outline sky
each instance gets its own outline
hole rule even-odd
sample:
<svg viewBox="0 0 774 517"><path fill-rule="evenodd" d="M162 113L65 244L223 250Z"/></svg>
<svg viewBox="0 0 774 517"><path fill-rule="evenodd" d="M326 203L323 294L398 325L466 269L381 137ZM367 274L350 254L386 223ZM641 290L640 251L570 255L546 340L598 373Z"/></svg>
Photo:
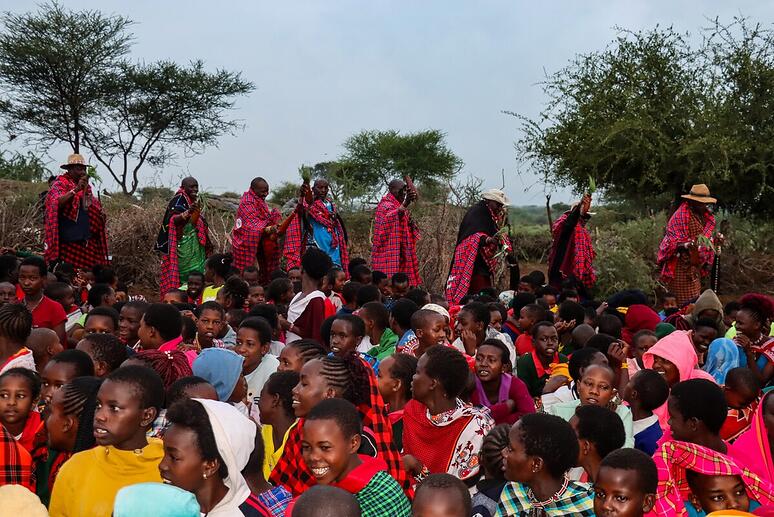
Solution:
<svg viewBox="0 0 774 517"><path fill-rule="evenodd" d="M482 178L484 188L500 188L505 174L505 190L514 205L544 204L544 188L538 174L518 162L513 143L520 137L520 122L503 110L536 117L546 101L539 82L564 66L576 55L602 49L616 37L618 27L634 30L670 25L694 36L716 16L725 21L741 14L764 24L771 24L774 3L755 1L644 0L626 1L406 0L294 0L289 2L176 0L60 0L70 9L96 9L134 19L132 59L147 61L172 60L182 63L201 58L209 69L238 71L256 86L228 115L244 122L244 130L220 138L218 146L191 157L181 157L162 171L145 170L142 183L173 186L184 176L195 175L203 190L244 192L253 176L264 176L272 185L282 181L299 181L298 166L336 159L343 153L342 144L352 134L368 129L411 132L437 128L445 133L448 146L465 162L461 174ZM2 0L0 9L21 12L35 10L40 1ZM68 153L68 147L51 148L48 159L52 170ZM552 201L571 201L572 192L561 188L553 192Z"/></svg>

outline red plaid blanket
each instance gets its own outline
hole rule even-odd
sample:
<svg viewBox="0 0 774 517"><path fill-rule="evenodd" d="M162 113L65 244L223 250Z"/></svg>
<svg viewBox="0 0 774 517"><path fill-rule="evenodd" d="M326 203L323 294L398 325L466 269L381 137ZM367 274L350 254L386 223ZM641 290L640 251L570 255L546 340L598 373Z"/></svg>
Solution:
<svg viewBox="0 0 774 517"><path fill-rule="evenodd" d="M93 194L91 186L75 194L70 202L59 209L59 198L77 187L76 182L66 173L56 178L45 200L45 245L44 258L49 262L54 262L59 259L72 264L75 268L89 269L96 264L108 265L108 258L105 216L100 202ZM88 212L90 239L85 243L74 242L70 243L60 243L59 220L60 216L76 221L84 199L89 200Z"/></svg>
<svg viewBox="0 0 774 517"><path fill-rule="evenodd" d="M374 270L381 271L391 277L394 273L405 272L409 278L409 285L416 286L421 285L416 250L416 242L420 237L418 228L407 211L400 210L401 204L393 194L389 193L382 198L376 209L373 226L372 251L371 263Z"/></svg>
<svg viewBox="0 0 774 517"><path fill-rule="evenodd" d="M231 234L232 240L232 252L234 259L234 266L241 271L246 267L254 265L255 261L259 260L259 271L268 278L269 273L277 269L279 262L279 251L268 257L259 254L264 228L278 224L281 214L275 209L270 209L265 200L255 194L252 189L248 189L242 196L237 212L234 227Z"/></svg>
<svg viewBox="0 0 774 517"><path fill-rule="evenodd" d="M481 240L490 237L485 232L479 232L465 238L456 247L450 273L447 280L446 289L446 298L449 303L455 305L459 305L460 301L468 292L473 271L475 261L480 249ZM491 253L483 253L482 255L492 273L496 270L497 262Z"/></svg>
<svg viewBox="0 0 774 517"><path fill-rule="evenodd" d="M662 267L661 276L663 281L668 281L674 278L678 260L677 247L680 243L693 242L699 235L703 235L710 240L716 225L714 215L707 214L703 223L703 231L698 233L690 231L690 221L693 216L688 203L683 202L667 223L665 235L660 245L658 256L658 262ZM701 270L702 276L708 275L714 261L714 251L710 248L700 245L699 252L701 260Z"/></svg>
<svg viewBox="0 0 774 517"><path fill-rule="evenodd" d="M595 285L596 275L593 265L595 254L590 233L581 219L575 226L566 250L560 269L566 278L572 275L586 287L591 288ZM552 231L554 242L552 250L553 254L568 218L571 212L566 212L555 222Z"/></svg>
<svg viewBox="0 0 774 517"><path fill-rule="evenodd" d="M302 210L296 213L285 234L283 254L286 261L286 269L290 269L301 265L301 257L307 246L307 240L311 230L304 218L308 216L327 228L333 237L333 246L340 248L341 262L341 268L347 273L349 261L345 231L338 216L336 208L332 203L333 211L329 211L322 200L316 200L310 204L303 201Z"/></svg>
<svg viewBox="0 0 774 517"><path fill-rule="evenodd" d="M172 218L190 208L193 203L181 186L176 193L175 197L170 201L163 223L162 232L168 231L168 242L167 246L168 252L162 255L160 278L160 292L162 298L169 290L178 288L180 284L177 248L177 242L182 234L184 226L175 225ZM201 213L196 224L197 236L200 244L206 247L208 240L208 228L204 217Z"/></svg>

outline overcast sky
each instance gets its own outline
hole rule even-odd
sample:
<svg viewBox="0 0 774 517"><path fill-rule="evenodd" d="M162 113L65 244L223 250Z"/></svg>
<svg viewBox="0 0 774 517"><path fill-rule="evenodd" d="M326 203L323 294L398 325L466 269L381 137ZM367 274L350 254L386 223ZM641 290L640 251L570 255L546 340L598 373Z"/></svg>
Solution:
<svg viewBox="0 0 774 517"><path fill-rule="evenodd" d="M518 120L501 112L505 109L534 117L546 101L538 84L544 76L564 66L575 54L601 49L616 36L616 26L633 29L672 25L679 30L695 33L716 15L727 21L739 13L768 25L772 19L774 4L758 1L581 1L335 0L272 2L249 0L166 0L63 0L62 4L74 9L94 9L124 15L137 22L132 30L137 39L131 57L147 61L169 59L181 62L202 58L209 69L222 68L240 72L257 86L253 93L239 101L231 116L245 121L245 129L233 136L222 136L219 146L191 158L182 158L160 172L145 170L146 182L171 185L187 174L196 176L204 190L244 192L253 176L262 175L272 183L298 179L298 166L337 158L347 137L363 129L414 131L433 128L445 131L448 146L465 162L463 173L482 177L486 188L500 186L501 170L505 170L506 192L516 204L541 204L545 198L537 176L529 171L519 171L513 145L519 134ZM1 8L21 12L35 9L39 1L3 0ZM67 147L52 152L52 167L68 154ZM570 192L555 192L554 200L569 200Z"/></svg>

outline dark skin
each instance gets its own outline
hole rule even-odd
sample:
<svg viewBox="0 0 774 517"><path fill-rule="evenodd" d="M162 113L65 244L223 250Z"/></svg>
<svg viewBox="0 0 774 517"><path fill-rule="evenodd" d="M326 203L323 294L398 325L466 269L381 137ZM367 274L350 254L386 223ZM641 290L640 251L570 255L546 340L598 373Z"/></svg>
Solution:
<svg viewBox="0 0 774 517"><path fill-rule="evenodd" d="M595 444L586 439L578 438L579 447L578 464L587 474L591 483L596 480L602 459L598 452ZM569 421L577 435L578 418L575 414Z"/></svg>
<svg viewBox="0 0 774 517"><path fill-rule="evenodd" d="M86 189L88 185L87 170L86 165L71 165L67 167L65 174L71 178L76 183L76 187L72 190L59 197L58 201L58 205L60 208L70 202L77 193Z"/></svg>
<svg viewBox="0 0 774 517"><path fill-rule="evenodd" d="M627 470L609 467L601 467L598 471L594 486L595 494L594 506L595 514L599 517L640 517L646 513L650 512L655 504L655 494L645 494L639 488L639 472L633 469Z"/></svg>
<svg viewBox="0 0 774 517"><path fill-rule="evenodd" d="M758 378L762 385L765 385L774 373L774 364L769 360L762 369L758 366L757 361L756 353L753 349L753 344L758 342L764 338L764 331L768 329L767 322L761 321L757 316L747 309L738 310L736 324L737 334L735 340L738 345L742 347L747 358L748 367Z"/></svg>
<svg viewBox="0 0 774 517"><path fill-rule="evenodd" d="M314 279L308 275L305 271L301 270L301 292L303 296L307 296L313 292L320 289L322 281L320 280ZM293 332L300 335L303 331L297 327L293 326L291 330Z"/></svg>
<svg viewBox="0 0 774 517"><path fill-rule="evenodd" d="M674 439L691 443L703 446L719 452L723 454L727 454L727 446L719 435L711 432L702 421L694 417L689 418L685 418L680 410L677 402L671 395L668 400L669 422L670 428Z"/></svg>
<svg viewBox="0 0 774 517"><path fill-rule="evenodd" d="M546 501L561 489L563 477L555 477L548 472L546 463L543 457L527 455L520 423L518 421L511 429L509 433L509 445L502 451L503 459L503 468L506 480L522 483L529 487L538 501Z"/></svg>
<svg viewBox="0 0 774 517"><path fill-rule="evenodd" d="M193 203L189 209L184 212L173 217L172 220L176 226L182 226L189 222L194 212L198 211L200 208L198 204L198 199L199 185L197 180L192 177L182 179L181 186L189 198L193 200Z"/></svg>

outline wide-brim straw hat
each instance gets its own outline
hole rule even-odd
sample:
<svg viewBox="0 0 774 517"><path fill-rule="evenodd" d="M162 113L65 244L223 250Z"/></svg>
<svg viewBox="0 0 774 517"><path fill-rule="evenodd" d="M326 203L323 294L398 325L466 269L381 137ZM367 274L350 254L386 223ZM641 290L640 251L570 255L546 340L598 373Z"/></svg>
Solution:
<svg viewBox="0 0 774 517"><path fill-rule="evenodd" d="M60 168L65 169L76 166L81 166L86 167L87 165L86 161L82 155L78 154L70 154L67 159L67 163L61 165Z"/></svg>
<svg viewBox="0 0 774 517"><path fill-rule="evenodd" d="M503 205L509 205L509 201L503 191L498 189L491 189L486 191L482 195L482 199L486 200L490 200L499 203Z"/></svg>
<svg viewBox="0 0 774 517"><path fill-rule="evenodd" d="M689 193L681 196L682 198L708 204L714 204L718 200L710 195L710 191L706 184L696 184L698 185L693 185Z"/></svg>

